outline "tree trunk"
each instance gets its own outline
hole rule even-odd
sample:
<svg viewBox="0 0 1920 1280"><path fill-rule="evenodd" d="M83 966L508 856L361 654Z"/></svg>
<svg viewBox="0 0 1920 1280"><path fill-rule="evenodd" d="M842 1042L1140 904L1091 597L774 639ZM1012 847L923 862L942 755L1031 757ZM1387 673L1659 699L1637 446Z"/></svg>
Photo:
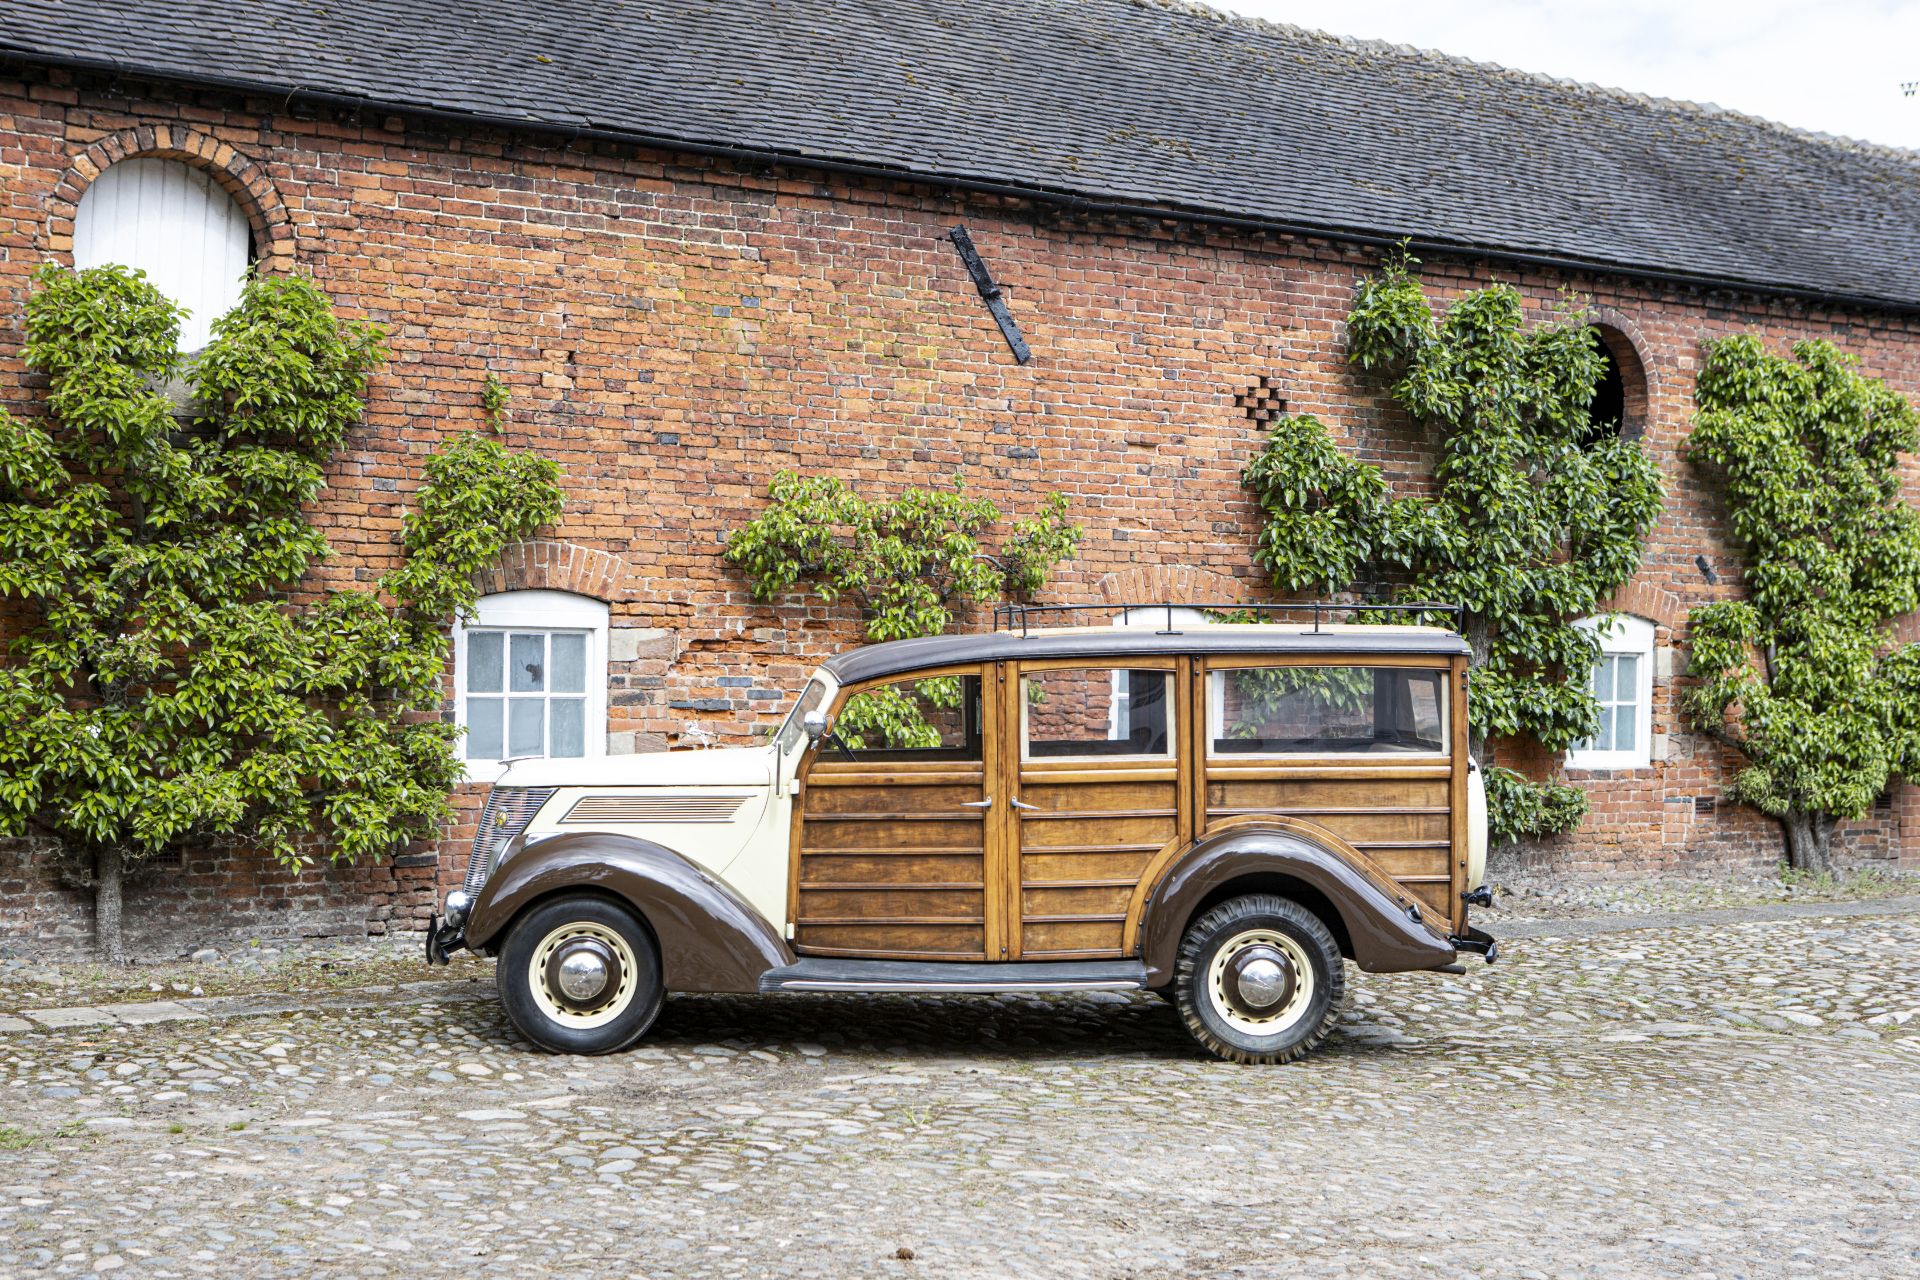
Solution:
<svg viewBox="0 0 1920 1280"><path fill-rule="evenodd" d="M103 960L113 964L126 964L127 956L122 921L122 890L125 861L123 852L118 846L101 846L95 853L94 882L96 917L96 946Z"/></svg>
<svg viewBox="0 0 1920 1280"><path fill-rule="evenodd" d="M1793 869L1818 874L1831 873L1831 836L1837 820L1826 814L1792 812L1780 819L1785 834L1789 864Z"/></svg>

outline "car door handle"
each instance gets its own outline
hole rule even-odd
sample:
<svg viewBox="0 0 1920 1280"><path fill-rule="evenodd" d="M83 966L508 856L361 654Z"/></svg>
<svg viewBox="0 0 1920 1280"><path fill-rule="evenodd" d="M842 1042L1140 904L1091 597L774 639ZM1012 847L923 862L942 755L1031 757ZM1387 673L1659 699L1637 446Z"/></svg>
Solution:
<svg viewBox="0 0 1920 1280"><path fill-rule="evenodd" d="M988 797L978 802L960 802L960 807L983 809L990 808L994 802L994 797Z"/></svg>
<svg viewBox="0 0 1920 1280"><path fill-rule="evenodd" d="M1041 807L1024 802L1017 798L1010 799L1010 805L1017 809L1024 810L1037 811Z"/></svg>

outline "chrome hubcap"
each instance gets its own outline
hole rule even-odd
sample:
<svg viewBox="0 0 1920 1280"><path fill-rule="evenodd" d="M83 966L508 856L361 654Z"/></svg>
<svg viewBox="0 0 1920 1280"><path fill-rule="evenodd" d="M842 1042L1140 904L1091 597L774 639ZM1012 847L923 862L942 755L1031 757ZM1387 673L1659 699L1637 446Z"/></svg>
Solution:
<svg viewBox="0 0 1920 1280"><path fill-rule="evenodd" d="M1237 1032L1257 1036L1278 1035L1288 1030L1307 1012L1314 996L1316 980L1309 959L1299 942L1276 930L1256 927L1230 937L1215 953L1208 967L1206 990L1219 1017Z"/></svg>
<svg viewBox="0 0 1920 1280"><path fill-rule="evenodd" d="M1286 954L1272 944L1256 943L1238 951L1230 958L1224 986L1230 1003L1241 1012L1256 1017L1263 1016L1286 1004L1292 995L1297 984L1294 967Z"/></svg>
<svg viewBox="0 0 1920 1280"><path fill-rule="evenodd" d="M611 973L610 958L593 943L581 943L564 950L557 958L556 987L563 998L572 1003L587 1005L606 989Z"/></svg>
<svg viewBox="0 0 1920 1280"><path fill-rule="evenodd" d="M620 1016L635 998L639 968L631 947L617 932L596 922L581 921L556 928L543 939L529 961L527 978L535 1002L547 1016L564 1025L583 1029L605 1024Z"/></svg>

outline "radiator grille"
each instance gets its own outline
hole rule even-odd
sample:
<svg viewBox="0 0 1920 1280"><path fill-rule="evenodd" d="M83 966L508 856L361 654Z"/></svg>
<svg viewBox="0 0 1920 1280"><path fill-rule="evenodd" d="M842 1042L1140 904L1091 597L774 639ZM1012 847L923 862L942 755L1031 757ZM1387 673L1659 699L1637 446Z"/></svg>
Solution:
<svg viewBox="0 0 1920 1280"><path fill-rule="evenodd" d="M560 821L564 823L649 823L726 822L732 820L748 798L744 796L716 796L697 794L587 795L578 800Z"/></svg>
<svg viewBox="0 0 1920 1280"><path fill-rule="evenodd" d="M465 879L465 888L476 893L483 886L489 874L496 850L524 830L542 806L554 793L557 788L525 788L496 786L490 790L480 815Z"/></svg>

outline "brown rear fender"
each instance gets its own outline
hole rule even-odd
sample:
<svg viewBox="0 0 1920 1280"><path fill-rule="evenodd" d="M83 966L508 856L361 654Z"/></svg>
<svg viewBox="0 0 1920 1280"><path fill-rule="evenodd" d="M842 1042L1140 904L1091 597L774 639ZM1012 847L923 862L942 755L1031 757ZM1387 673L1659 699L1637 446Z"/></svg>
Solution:
<svg viewBox="0 0 1920 1280"><path fill-rule="evenodd" d="M1337 836L1321 841L1302 829L1306 823L1241 824L1203 839L1170 865L1153 888L1141 916L1141 954L1154 986L1171 980L1182 935L1203 904L1242 881L1248 892L1286 893L1286 881L1305 886L1339 914L1340 933L1358 967L1373 973L1432 969L1455 962L1455 947L1443 933L1409 914L1412 897L1388 890L1361 854L1336 847Z"/></svg>
<svg viewBox="0 0 1920 1280"><path fill-rule="evenodd" d="M466 928L467 945L476 951L498 948L511 921L534 902L566 890L598 893L624 901L642 917L658 944L665 988L677 992L756 992L761 974L795 960L776 927L759 914L726 882L675 851L654 842L607 833L585 832L548 838L526 847L517 839L509 844L471 909Z"/></svg>

